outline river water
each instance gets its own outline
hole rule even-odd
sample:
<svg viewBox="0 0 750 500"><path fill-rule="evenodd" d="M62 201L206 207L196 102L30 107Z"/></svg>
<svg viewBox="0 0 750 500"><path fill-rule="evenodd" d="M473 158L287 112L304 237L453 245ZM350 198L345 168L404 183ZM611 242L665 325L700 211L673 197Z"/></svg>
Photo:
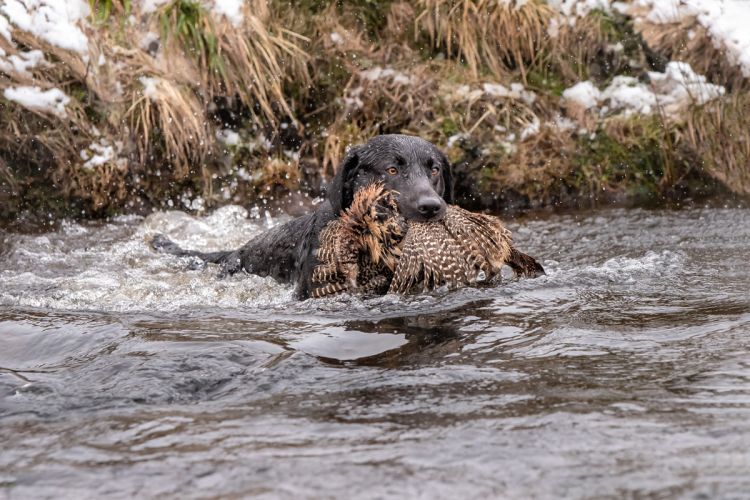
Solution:
<svg viewBox="0 0 750 500"><path fill-rule="evenodd" d="M641 210L614 209L582 214L543 215L507 221L519 248L541 259L549 275L535 280L510 281L494 289L474 289L403 299L388 296L367 300L348 297L294 302L291 286L248 275L219 280L215 267L152 252L145 242L154 232L165 232L184 246L209 250L235 246L284 218L251 217L240 207L225 207L203 218L171 211L95 224L64 223L53 232L30 234L0 233L0 498L168 497L367 498L559 498L620 497L749 498L750 489L750 211L741 209Z"/></svg>

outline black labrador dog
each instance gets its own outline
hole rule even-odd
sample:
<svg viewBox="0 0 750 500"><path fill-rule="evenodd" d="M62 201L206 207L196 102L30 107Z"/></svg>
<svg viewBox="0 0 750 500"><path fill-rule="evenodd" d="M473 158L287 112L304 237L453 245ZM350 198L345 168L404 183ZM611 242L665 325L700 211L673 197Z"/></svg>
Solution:
<svg viewBox="0 0 750 500"><path fill-rule="evenodd" d="M402 215L408 220L425 221L442 219L448 203L453 203L453 183L451 167L445 155L429 142L417 137L404 135L382 135L373 138L363 145L352 148L346 155L327 189L326 200L313 212L271 229L255 237L239 249L231 251L203 252L185 250L159 233L152 241L152 246L159 251L181 256L195 256L207 262L220 264L224 275L241 271L271 277L281 281L296 282L296 296L301 299L309 298L312 272L317 263L316 254L319 232L353 202L354 194L358 189L376 181L382 181L387 189L398 192L397 202Z"/></svg>

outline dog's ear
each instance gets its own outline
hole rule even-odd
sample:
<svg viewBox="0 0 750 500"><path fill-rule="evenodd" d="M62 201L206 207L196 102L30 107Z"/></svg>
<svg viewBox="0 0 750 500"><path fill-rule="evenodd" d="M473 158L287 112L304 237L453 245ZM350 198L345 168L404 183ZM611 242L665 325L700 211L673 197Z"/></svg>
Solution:
<svg viewBox="0 0 750 500"><path fill-rule="evenodd" d="M444 188L443 197L446 203L450 204L454 203L454 184L451 164L447 158L444 154L442 154L441 163Z"/></svg>
<svg viewBox="0 0 750 500"><path fill-rule="evenodd" d="M360 165L360 154L361 147L355 147L350 149L341 163L328 188L326 195L333 209L334 213L338 215L342 210L348 208L351 204L353 200L353 183Z"/></svg>

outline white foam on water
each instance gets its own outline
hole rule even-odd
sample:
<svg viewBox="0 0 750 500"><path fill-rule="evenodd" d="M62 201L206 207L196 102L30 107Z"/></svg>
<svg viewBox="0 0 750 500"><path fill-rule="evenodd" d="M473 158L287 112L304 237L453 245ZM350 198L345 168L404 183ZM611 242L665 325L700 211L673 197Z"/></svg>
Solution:
<svg viewBox="0 0 750 500"><path fill-rule="evenodd" d="M615 257L607 260L599 266L593 266L583 269L582 273L609 279L610 281L633 282L645 275L650 276L663 276L674 272L681 267L684 257L681 253L665 250L660 252L648 251L643 257Z"/></svg>
<svg viewBox="0 0 750 500"><path fill-rule="evenodd" d="M610 258L599 264L594 264L571 268L553 260L543 262L550 284L566 284L579 279L582 283L591 284L591 282L633 283L653 277L663 277L675 274L683 268L686 256L680 251L663 250L658 252L648 251L640 257L618 256Z"/></svg>
<svg viewBox="0 0 750 500"><path fill-rule="evenodd" d="M684 266L685 254L672 250L648 251L640 255L616 255L599 262L594 254L582 263L541 259L548 275L537 279L510 280L507 272L502 285L403 297L392 295L365 299L349 295L298 302L293 297L293 285L243 273L220 279L218 265L204 265L198 258L185 258L157 253L148 244L155 233L163 233L184 248L208 251L237 248L270 227L286 221L289 217L251 216L241 206L226 206L202 217L175 211L157 212L145 218L132 216L115 218L107 224L97 225L63 222L57 231L41 235L12 235L10 249L0 267L0 305L49 309L127 312L158 311L191 311L197 308L230 309L276 316L310 317L322 314L329 319L340 316L369 318L419 314L449 310L480 300L498 300L506 308L528 301L528 306L539 307L557 301L556 290L572 290L593 285L626 285L674 277Z"/></svg>
<svg viewBox="0 0 750 500"><path fill-rule="evenodd" d="M198 307L243 309L268 307L293 301L293 288L289 285L282 285L271 279L242 273L225 279L217 279L218 266L199 266L197 259L183 258L160 254L151 249L148 242L158 232L164 233L184 247L202 250L215 250L236 248L267 228L266 224L248 219L246 209L236 206L220 208L207 217L196 217L180 212L158 212L133 224L132 217L95 227L66 222L55 232L40 236L19 236L0 272L0 305L70 310L116 311L120 312L189 310ZM271 218L271 224L279 220Z"/></svg>

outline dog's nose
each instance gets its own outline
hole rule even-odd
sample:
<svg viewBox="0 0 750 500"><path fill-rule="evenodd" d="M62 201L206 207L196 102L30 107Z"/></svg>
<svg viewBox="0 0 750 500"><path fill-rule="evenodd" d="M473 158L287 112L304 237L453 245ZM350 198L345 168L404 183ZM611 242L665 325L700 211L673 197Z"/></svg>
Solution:
<svg viewBox="0 0 750 500"><path fill-rule="evenodd" d="M418 202L417 209L421 215L428 219L432 218L439 214L443 206L440 200L432 197L428 198L423 198Z"/></svg>

